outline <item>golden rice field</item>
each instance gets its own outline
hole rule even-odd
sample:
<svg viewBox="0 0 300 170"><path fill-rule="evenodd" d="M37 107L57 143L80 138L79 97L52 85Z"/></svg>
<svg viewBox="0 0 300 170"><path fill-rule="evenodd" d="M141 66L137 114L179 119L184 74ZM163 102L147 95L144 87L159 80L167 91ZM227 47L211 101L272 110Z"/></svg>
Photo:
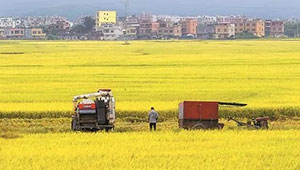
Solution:
<svg viewBox="0 0 300 170"><path fill-rule="evenodd" d="M246 41L134 41L129 45L122 45L122 42L38 41L0 41L0 170L76 169L180 169L218 169L261 169L280 170L284 169L299 170L300 123L300 40L250 40ZM245 109L223 108L220 116L237 116L241 111L244 116L260 115L280 118L276 121L270 121L270 130L256 130L238 127L232 122L228 122L224 119L219 120L226 125L223 130L213 131L188 131L179 129L176 117L177 104L183 100L208 100L242 102L249 104ZM95 92L99 88L111 88L117 100L117 119L115 131L108 133L92 133L70 132L70 115L72 111L72 96L80 94ZM157 132L149 133L144 113L152 106L156 107L160 114ZM290 116L289 120L284 116Z"/></svg>
<svg viewBox="0 0 300 170"><path fill-rule="evenodd" d="M297 130L279 131L273 131L176 131L151 133L147 132L121 133L77 133L31 134L15 139L4 139L0 138L0 169L10 170L27 169L35 170L46 169L61 170L68 169L118 169L122 170L127 169L190 169L188 170L197 169L239 169L243 170L254 169L264 169L277 170L289 169L296 170L300 169L299 155L300 134Z"/></svg>
<svg viewBox="0 0 300 170"><path fill-rule="evenodd" d="M72 110L72 96L80 94L94 92L100 88L111 88L117 100L117 112L136 112L147 111L152 105L161 112L168 111L176 112L179 101L188 100L199 100L232 101L248 103L248 109L263 109L268 109L272 109L274 113L281 114L283 108L294 116L300 115L300 40L248 40L246 41L134 41L129 45L124 45L120 42L102 42L34 41L0 41L0 113L5 117L10 114L30 114L62 114L69 115Z"/></svg>

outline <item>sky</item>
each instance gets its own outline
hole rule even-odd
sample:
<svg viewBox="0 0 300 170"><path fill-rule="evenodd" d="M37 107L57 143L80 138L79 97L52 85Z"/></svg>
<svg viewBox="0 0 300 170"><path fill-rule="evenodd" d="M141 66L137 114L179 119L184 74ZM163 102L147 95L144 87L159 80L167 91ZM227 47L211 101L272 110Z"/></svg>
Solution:
<svg viewBox="0 0 300 170"><path fill-rule="evenodd" d="M150 12L153 14L164 14L188 16L205 15L244 15L252 17L275 18L281 18L300 17L300 0L222 0L129 0L129 10L130 14L133 14L145 12ZM63 15L69 17L76 17L84 15L94 15L95 11L100 10L117 10L120 16L123 14L123 0L0 0L0 16L19 16L42 15Z"/></svg>

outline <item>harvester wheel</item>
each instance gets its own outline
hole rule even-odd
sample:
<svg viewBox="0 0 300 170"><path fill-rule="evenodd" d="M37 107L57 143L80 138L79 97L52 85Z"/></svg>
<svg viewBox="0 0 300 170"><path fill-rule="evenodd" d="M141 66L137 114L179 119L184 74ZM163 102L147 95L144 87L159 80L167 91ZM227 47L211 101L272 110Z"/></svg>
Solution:
<svg viewBox="0 0 300 170"><path fill-rule="evenodd" d="M72 119L71 125L71 129L74 131L80 130L79 129L79 128L76 120Z"/></svg>
<svg viewBox="0 0 300 170"><path fill-rule="evenodd" d="M199 123L193 126L193 130L204 130L207 128L201 123Z"/></svg>

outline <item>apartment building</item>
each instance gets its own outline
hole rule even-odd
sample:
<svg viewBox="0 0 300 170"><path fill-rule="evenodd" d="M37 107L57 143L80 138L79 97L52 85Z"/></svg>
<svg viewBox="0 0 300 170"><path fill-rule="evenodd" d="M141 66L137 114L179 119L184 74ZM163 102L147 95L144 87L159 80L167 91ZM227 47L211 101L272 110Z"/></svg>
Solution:
<svg viewBox="0 0 300 170"><path fill-rule="evenodd" d="M46 35L41 28L33 28L29 29L25 29L25 31L24 38L27 39L32 39L39 40L46 39Z"/></svg>
<svg viewBox="0 0 300 170"><path fill-rule="evenodd" d="M146 20L142 20L144 21L140 22L140 27L138 29L138 38L141 39L148 39L152 38L153 34L153 28L154 28L156 27L152 26L153 24L154 23Z"/></svg>
<svg viewBox="0 0 300 170"><path fill-rule="evenodd" d="M159 22L158 20L159 26L157 34L157 37L160 38L166 39L171 38L177 38L182 36L182 31L181 33L182 29L181 26L178 24L172 23L174 22L169 22L160 20Z"/></svg>
<svg viewBox="0 0 300 170"><path fill-rule="evenodd" d="M117 12L115 11L98 11L96 15L96 30L101 29L101 26L104 24L117 24Z"/></svg>
<svg viewBox="0 0 300 170"><path fill-rule="evenodd" d="M25 29L23 28L5 28L4 31L4 38L9 39L24 39L25 33Z"/></svg>
<svg viewBox="0 0 300 170"><path fill-rule="evenodd" d="M280 37L284 36L284 31L285 27L284 26L284 22L282 21L278 21L266 20L265 23L265 30L266 36L275 37Z"/></svg>
<svg viewBox="0 0 300 170"><path fill-rule="evenodd" d="M197 29L197 37L201 39L210 39L214 37L215 31L215 25L213 24L198 24Z"/></svg>
<svg viewBox="0 0 300 170"><path fill-rule="evenodd" d="M126 21L122 22L122 24L121 24L123 27L123 32L124 36L125 36L127 37L122 37L130 40L132 40L137 39L139 27L140 27L139 21L137 17L128 17Z"/></svg>
<svg viewBox="0 0 300 170"><path fill-rule="evenodd" d="M263 20L259 19L249 20L245 18L240 18L238 19L233 19L231 23L233 23L235 26L235 33L238 34L243 32L247 32L251 33L255 36L260 37L264 37L265 35L265 22Z"/></svg>
<svg viewBox="0 0 300 170"><path fill-rule="evenodd" d="M103 40L116 40L120 38L123 34L121 26L120 26L113 24L102 24L99 30L97 31L101 31L103 35L102 41Z"/></svg>
<svg viewBox="0 0 300 170"><path fill-rule="evenodd" d="M218 39L224 39L233 38L235 34L235 25L230 23L220 23L215 25L215 33Z"/></svg>
<svg viewBox="0 0 300 170"><path fill-rule="evenodd" d="M195 36L197 35L197 24L198 24L197 20L193 19L185 19L180 22L182 29L182 35L186 36L190 35Z"/></svg>
<svg viewBox="0 0 300 170"><path fill-rule="evenodd" d="M70 29L71 26L69 22L62 20L60 20L53 24L50 24L47 28L48 30L52 30L49 32L64 32Z"/></svg>

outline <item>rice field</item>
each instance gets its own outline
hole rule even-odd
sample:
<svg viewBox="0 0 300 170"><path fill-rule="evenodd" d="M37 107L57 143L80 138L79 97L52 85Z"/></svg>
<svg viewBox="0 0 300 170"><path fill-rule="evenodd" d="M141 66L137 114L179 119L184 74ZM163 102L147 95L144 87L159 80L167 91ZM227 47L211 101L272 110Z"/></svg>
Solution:
<svg viewBox="0 0 300 170"><path fill-rule="evenodd" d="M295 170L300 169L300 161L299 163L300 150L296 149L300 144L300 132L295 130L281 131L273 131L175 131L151 133L147 132L121 133L75 133L31 134L15 139L0 139L0 151L1 155L0 160L0 169L10 170L25 169L56 169L129 169L246 169L270 169L274 170L291 169Z"/></svg>
<svg viewBox="0 0 300 170"><path fill-rule="evenodd" d="M291 110L296 116L300 107L300 41L278 40L250 40L245 41L134 41L129 45L124 45L120 42L87 42L49 41L0 41L0 112L3 118L11 114L26 114L41 113L45 115L55 115L60 114L69 115L72 110L71 98L75 95L94 92L100 88L111 88L117 100L117 109L118 113L127 112L139 112L146 111L152 106L162 112L176 112L178 102L185 100L198 100L231 101L248 103L247 109L270 109L274 112L279 109Z"/></svg>
<svg viewBox="0 0 300 170"><path fill-rule="evenodd" d="M45 169L182 169L287 169L296 170L300 169L299 156L300 132L300 40L248 40L246 41L132 41L130 45L124 45L120 42L72 41L0 41L0 169L10 170ZM177 114L177 104L184 100L210 100L248 103L247 107L242 109L228 108L221 108L221 117L233 116L238 117L269 116L278 121L270 121L270 130L254 130L238 127L225 119L219 120L226 125L222 131L189 131L178 129ZM117 101L117 119L115 132L106 133L92 133L70 132L70 115L72 111L72 96L81 94L95 92L100 88L111 88ZM156 108L160 115L157 132L149 133L146 121L146 113L152 105Z"/></svg>

